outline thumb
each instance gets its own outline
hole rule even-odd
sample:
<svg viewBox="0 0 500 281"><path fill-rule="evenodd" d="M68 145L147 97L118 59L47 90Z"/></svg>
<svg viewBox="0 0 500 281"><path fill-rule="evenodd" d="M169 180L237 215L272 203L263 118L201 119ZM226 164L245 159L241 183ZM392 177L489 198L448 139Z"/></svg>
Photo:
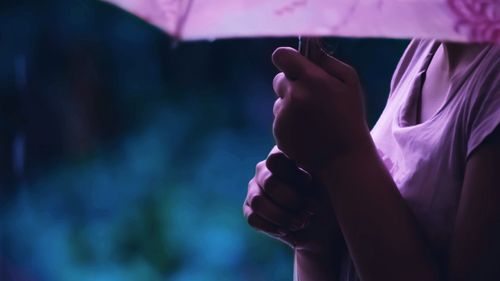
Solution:
<svg viewBox="0 0 500 281"><path fill-rule="evenodd" d="M310 60L313 62L331 76L345 83L355 82L354 81L357 77L356 71L349 65L336 58L329 54L321 47L321 43L315 42L309 46L310 50Z"/></svg>
<svg viewBox="0 0 500 281"><path fill-rule="evenodd" d="M266 160L266 166L268 169L270 171L278 177L292 185L307 186L311 181L310 175L305 171L298 167L295 162L282 152L275 146L269 155Z"/></svg>
<svg viewBox="0 0 500 281"><path fill-rule="evenodd" d="M288 47L280 47L273 52L272 57L272 61L275 66L281 71L282 71L289 80L298 80L306 78L305 75L307 68L319 68L315 65L313 63L303 56L296 50L292 48Z"/></svg>

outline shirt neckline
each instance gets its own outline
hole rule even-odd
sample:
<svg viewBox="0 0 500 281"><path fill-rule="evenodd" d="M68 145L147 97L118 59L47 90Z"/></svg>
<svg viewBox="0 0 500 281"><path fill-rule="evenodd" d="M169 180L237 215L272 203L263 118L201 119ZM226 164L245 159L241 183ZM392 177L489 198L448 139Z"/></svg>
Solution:
<svg viewBox="0 0 500 281"><path fill-rule="evenodd" d="M405 98L398 112L398 122L400 127L404 127L417 126L423 123L417 123L418 105L425 75L428 68L436 50L437 50L439 46L439 42L434 41L430 45L424 52L426 53L425 57L420 65L417 72L415 76L410 83L410 86Z"/></svg>
<svg viewBox="0 0 500 281"><path fill-rule="evenodd" d="M398 125L401 127L414 127L423 125L431 122L439 116L440 114L455 97L458 89L466 81L465 77L469 76L478 63L480 62L490 48L490 47L483 49L471 63L471 65L465 71L454 74L450 79L451 84L445 99L436 112L428 119L422 122L417 122L418 106L421 98L423 85L426 73L434 55L442 43L437 40L433 40L425 50L426 55L421 64L415 77L412 81L405 99L398 113Z"/></svg>

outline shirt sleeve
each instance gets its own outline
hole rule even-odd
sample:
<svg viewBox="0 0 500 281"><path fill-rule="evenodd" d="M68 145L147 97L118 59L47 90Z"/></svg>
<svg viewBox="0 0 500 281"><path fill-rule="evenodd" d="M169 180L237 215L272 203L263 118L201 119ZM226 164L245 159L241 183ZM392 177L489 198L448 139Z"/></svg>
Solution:
<svg viewBox="0 0 500 281"><path fill-rule="evenodd" d="M486 138L493 133L495 129L499 127L500 121L500 78L499 74L500 66L500 60L496 60L496 64L490 72L484 75L480 82L479 90L477 93L475 101L469 114L469 134L467 144L467 158L477 149Z"/></svg>

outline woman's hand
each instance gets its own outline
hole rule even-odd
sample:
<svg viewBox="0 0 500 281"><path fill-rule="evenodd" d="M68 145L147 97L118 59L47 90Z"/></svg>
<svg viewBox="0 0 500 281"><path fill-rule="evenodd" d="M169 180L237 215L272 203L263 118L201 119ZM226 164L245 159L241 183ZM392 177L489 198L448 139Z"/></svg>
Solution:
<svg viewBox="0 0 500 281"><path fill-rule="evenodd" d="M292 48L278 48L272 55L273 62L278 69L283 71L274 78L273 87L278 97L273 110L275 116L273 130L277 146L287 155L308 171L315 172L326 166L336 157L341 157L350 153L362 151L372 144L368 127L365 118L361 86L357 74L353 68L328 55L318 48L315 51L314 63L304 57Z"/></svg>
<svg viewBox="0 0 500 281"><path fill-rule="evenodd" d="M289 245L296 250L321 255L331 256L337 254L340 243L342 239L328 196L323 194L324 189L316 186L310 175L303 170L298 168L295 163L291 160L276 147L274 147L267 159L257 164L255 177L249 183L247 197L243 206L244 214L249 224L256 229L265 233Z"/></svg>

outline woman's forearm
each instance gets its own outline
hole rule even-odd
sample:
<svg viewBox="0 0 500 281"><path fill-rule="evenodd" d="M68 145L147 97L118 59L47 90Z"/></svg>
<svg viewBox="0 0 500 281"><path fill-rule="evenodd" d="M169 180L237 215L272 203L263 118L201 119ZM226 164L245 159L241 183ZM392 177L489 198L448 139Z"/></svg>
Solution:
<svg viewBox="0 0 500 281"><path fill-rule="evenodd" d="M420 280L430 281L439 280L435 264L427 246L424 241L416 221L400 194L391 176L380 159L373 144L364 152L337 160L327 169L321 172L320 177L328 189L340 227L344 236L349 253L355 265L357 271L363 281L394 280Z"/></svg>
<svg viewBox="0 0 500 281"><path fill-rule="evenodd" d="M298 250L295 250L294 263L294 281L339 281L340 259L338 253L333 253L322 256Z"/></svg>

